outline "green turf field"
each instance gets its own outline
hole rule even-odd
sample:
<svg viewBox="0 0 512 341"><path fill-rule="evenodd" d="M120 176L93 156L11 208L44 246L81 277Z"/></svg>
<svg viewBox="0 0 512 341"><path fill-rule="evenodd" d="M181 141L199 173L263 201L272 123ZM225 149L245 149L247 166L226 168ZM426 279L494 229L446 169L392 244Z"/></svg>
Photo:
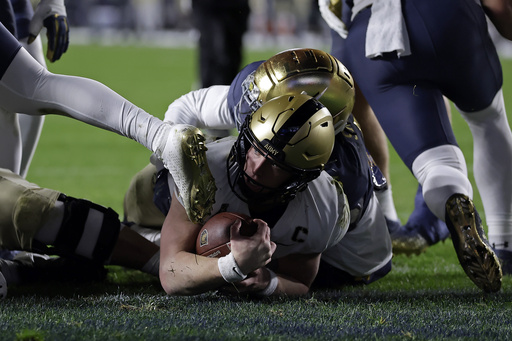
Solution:
<svg viewBox="0 0 512 341"><path fill-rule="evenodd" d="M412 257L395 256L391 274L368 287L316 292L307 298L260 301L228 299L211 294L182 298L166 297L156 279L138 272L111 267L106 281L99 283L71 283L64 286L55 283L11 288L9 297L0 303L0 340L155 340L174 339L197 340L266 340L411 339L504 340L512 338L512 280L506 276L501 293L489 295L481 293L466 276L458 263L450 241L431 247L424 255ZM29 180L42 186L57 189L69 195L86 198L113 208L122 214L122 199L131 177L148 162L150 152L132 140L62 117L47 117L40 143L28 175ZM194 88L196 76L196 55L194 50L123 47L108 47L71 45L63 60L49 66L53 72L89 77L102 82L147 111L162 118L167 106L172 100ZM404 223L412 209L416 182L393 152L391 166L394 198L400 217ZM457 137L464 152L470 171L472 163L472 140L466 125L454 110L453 121ZM512 60L503 60L506 105L512 113ZM246 61L265 59L279 50L246 53ZM482 213L481 201L476 193L475 202Z"/></svg>

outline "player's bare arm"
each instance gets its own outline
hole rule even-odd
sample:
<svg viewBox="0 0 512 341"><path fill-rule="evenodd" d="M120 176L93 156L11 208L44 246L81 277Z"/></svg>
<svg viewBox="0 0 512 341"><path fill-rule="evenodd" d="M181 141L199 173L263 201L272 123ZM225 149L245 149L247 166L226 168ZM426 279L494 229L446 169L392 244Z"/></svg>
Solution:
<svg viewBox="0 0 512 341"><path fill-rule="evenodd" d="M162 228L160 264L160 280L163 288L169 295L193 295L216 289L226 284L226 280L220 272L218 259L205 257L195 254L196 239L201 227L200 224L191 223L183 207L173 194L170 210ZM258 231L251 237L241 236L239 232L240 224L239 221L231 227L231 236L232 254L242 276L268 263L276 245L270 241L270 232L268 226L261 222Z"/></svg>
<svg viewBox="0 0 512 341"><path fill-rule="evenodd" d="M166 218L162 227L161 242L160 268L159 273L161 284L166 293L170 295L193 295L217 288L225 283L218 269L216 259L208 258L194 255L196 238L202 225L191 223L184 209L173 194L170 211Z"/></svg>

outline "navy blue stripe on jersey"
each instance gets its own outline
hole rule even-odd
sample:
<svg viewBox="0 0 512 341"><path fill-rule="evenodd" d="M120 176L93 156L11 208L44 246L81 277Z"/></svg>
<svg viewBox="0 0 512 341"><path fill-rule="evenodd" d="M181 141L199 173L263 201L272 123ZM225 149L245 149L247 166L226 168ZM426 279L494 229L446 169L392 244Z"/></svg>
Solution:
<svg viewBox="0 0 512 341"><path fill-rule="evenodd" d="M21 45L13 35L0 23L0 79L2 78L5 72L11 63L18 51L21 47Z"/></svg>

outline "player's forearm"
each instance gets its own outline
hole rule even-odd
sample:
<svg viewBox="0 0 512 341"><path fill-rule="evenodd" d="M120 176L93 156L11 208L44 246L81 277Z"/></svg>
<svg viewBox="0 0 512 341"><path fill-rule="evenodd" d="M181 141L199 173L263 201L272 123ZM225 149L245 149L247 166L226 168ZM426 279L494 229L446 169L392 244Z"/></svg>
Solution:
<svg viewBox="0 0 512 341"><path fill-rule="evenodd" d="M180 296L200 294L212 290L214 290L226 284L219 271L217 265L217 259L200 256L186 252L181 252L165 260L161 257L159 276L162 286L167 294Z"/></svg>
<svg viewBox="0 0 512 341"><path fill-rule="evenodd" d="M170 210L163 224L161 234L160 262L159 275L161 284L166 293L170 295L193 295L198 294L215 289L225 284L225 282L218 268L218 260L214 258L209 258L201 256L195 254L196 241L201 225L190 222L187 217L185 210L176 197L176 195L173 195Z"/></svg>

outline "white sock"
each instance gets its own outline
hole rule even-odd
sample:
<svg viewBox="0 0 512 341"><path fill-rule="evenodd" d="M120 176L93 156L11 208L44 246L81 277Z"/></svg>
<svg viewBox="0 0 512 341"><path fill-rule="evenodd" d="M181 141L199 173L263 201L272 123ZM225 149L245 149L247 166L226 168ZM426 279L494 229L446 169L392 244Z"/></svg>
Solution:
<svg viewBox="0 0 512 341"><path fill-rule="evenodd" d="M465 160L462 151L457 146L449 145L444 145L429 149L420 154L414 161L412 167L413 173L422 186L424 199L426 204L435 216L444 221L445 221L445 205L447 200L454 194L463 194L472 199L473 193L471 184L467 176L467 170Z"/></svg>
<svg viewBox="0 0 512 341"><path fill-rule="evenodd" d="M506 248L512 249L512 178L510 174L512 167L512 136L504 105L502 90L499 90L489 108L475 112L461 112L471 131L474 143L474 177L484 206L485 218L488 228L488 234L491 245L495 245L497 249Z"/></svg>
<svg viewBox="0 0 512 341"><path fill-rule="evenodd" d="M378 191L375 191L376 196L379 201L380 205L385 217L389 220L396 221L400 221L397 214L392 194L391 184L390 186L389 184L387 189Z"/></svg>

